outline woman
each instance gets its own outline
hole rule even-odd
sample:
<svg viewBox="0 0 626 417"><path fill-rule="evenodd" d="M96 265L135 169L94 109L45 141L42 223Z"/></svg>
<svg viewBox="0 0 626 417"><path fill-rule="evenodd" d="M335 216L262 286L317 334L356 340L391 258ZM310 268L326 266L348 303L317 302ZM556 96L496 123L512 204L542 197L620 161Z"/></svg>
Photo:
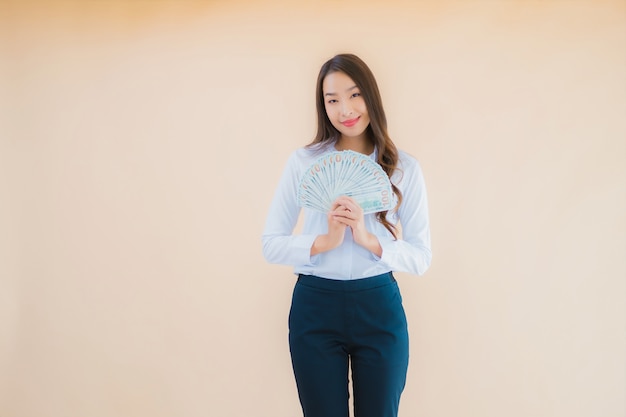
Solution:
<svg viewBox="0 0 626 417"><path fill-rule="evenodd" d="M414 158L396 148L388 134L386 118L375 78L365 63L354 55L341 53L322 65L317 82L317 111L318 125L316 138L306 147L296 150L290 157L272 202L263 235L263 253L268 262L292 265L298 278L294 291L289 319L289 339L292 362L300 400L305 417L348 417L348 373L351 366L356 417L396 417L405 382L409 355L407 324L398 287L391 271L402 271L420 275L426 271L431 261L430 238L426 190L420 166ZM396 204L394 210L365 215L354 199L344 196L338 197L327 214L305 209L302 233L293 234L300 210L296 198L297 186L305 170L324 153L349 149L367 155L379 164L390 178ZM403 230L400 237L398 222Z"/></svg>

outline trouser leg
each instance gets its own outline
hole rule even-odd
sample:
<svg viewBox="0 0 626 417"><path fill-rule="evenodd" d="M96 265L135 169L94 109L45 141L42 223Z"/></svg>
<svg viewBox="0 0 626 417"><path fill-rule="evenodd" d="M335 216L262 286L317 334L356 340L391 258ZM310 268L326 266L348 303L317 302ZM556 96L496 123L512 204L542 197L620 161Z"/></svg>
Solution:
<svg viewBox="0 0 626 417"><path fill-rule="evenodd" d="M354 321L352 325L353 333L351 353L355 417L397 417L400 397L405 385L409 355L407 324L399 290L394 281L392 284L354 294Z"/></svg>
<svg viewBox="0 0 626 417"><path fill-rule="evenodd" d="M342 342L343 327L341 306L343 305L343 295L297 284L294 292L289 319L289 338L292 363L300 400L305 417L348 417L348 355Z"/></svg>

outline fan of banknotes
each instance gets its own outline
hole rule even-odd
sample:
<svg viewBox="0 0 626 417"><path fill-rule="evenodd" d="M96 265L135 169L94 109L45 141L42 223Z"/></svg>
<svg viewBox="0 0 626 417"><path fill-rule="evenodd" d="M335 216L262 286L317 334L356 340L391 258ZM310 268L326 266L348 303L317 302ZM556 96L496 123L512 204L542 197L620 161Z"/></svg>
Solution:
<svg viewBox="0 0 626 417"><path fill-rule="evenodd" d="M380 165L366 155L352 151L346 150L327 153L314 162L305 172L298 186L297 199L299 206L308 208L326 213L330 210L332 204L339 196L348 196L354 199L363 209L364 214L373 213L392 209L392 190L389 178Z"/></svg>

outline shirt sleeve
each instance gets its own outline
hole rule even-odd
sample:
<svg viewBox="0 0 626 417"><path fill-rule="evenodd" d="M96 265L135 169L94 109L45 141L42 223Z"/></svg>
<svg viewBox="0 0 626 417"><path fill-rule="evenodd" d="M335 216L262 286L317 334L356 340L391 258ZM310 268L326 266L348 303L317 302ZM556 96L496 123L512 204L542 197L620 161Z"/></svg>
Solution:
<svg viewBox="0 0 626 417"><path fill-rule="evenodd" d="M418 275L423 275L430 266L432 255L429 222L428 203L425 183L421 169L416 160L412 160L411 163L404 164L401 180L402 184L401 188L403 199L398 211L399 220L401 225L402 238L395 240L391 236L378 237L382 248L382 255L378 261L388 266L389 270L406 272Z"/></svg>
<svg viewBox="0 0 626 417"><path fill-rule="evenodd" d="M310 234L293 235L293 231L298 219L300 208L297 204L297 189L300 173L299 160L294 152L290 157L280 180L271 204L262 237L263 253L266 260L270 263L289 265L312 265L318 256L311 257L310 252L313 243L317 236Z"/></svg>

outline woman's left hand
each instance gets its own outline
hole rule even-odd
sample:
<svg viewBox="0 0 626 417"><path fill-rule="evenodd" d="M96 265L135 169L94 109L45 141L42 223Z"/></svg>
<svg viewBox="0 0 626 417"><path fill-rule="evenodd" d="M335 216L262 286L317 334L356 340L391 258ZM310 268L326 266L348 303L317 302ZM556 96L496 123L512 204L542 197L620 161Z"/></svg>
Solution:
<svg viewBox="0 0 626 417"><path fill-rule="evenodd" d="M363 211L359 204L352 198L345 196L341 196L333 203L333 209L330 214L339 222L351 227L354 242L366 248L378 256L382 256L382 250L378 238L367 230L365 224Z"/></svg>

